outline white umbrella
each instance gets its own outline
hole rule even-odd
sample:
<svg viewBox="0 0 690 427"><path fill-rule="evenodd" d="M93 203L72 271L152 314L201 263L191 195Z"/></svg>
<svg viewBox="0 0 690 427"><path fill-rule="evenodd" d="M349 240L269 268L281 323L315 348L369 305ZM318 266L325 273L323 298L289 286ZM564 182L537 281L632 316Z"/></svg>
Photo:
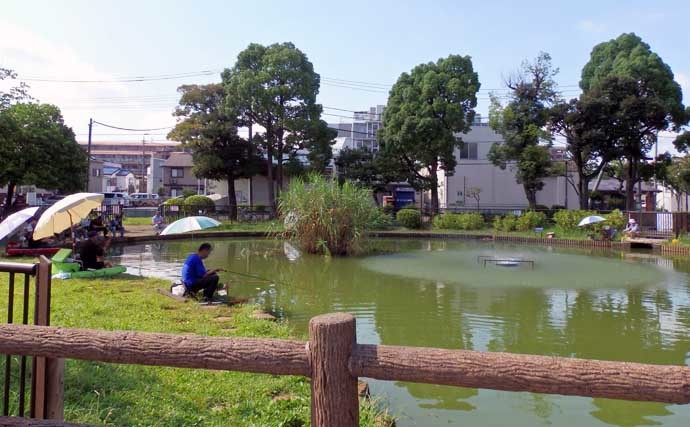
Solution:
<svg viewBox="0 0 690 427"><path fill-rule="evenodd" d="M196 231L219 226L220 222L211 218L203 216L193 216L180 219L167 226L160 234L163 235L176 234L188 232L192 231Z"/></svg>
<svg viewBox="0 0 690 427"><path fill-rule="evenodd" d="M600 216L592 215L593 216L588 216L584 218L579 222L578 226L583 226L592 224L604 221L607 219L605 218Z"/></svg>
<svg viewBox="0 0 690 427"><path fill-rule="evenodd" d="M45 211L41 216L35 228L33 235L34 240L50 237L69 228L74 224L87 217L92 210L101 206L104 196L103 194L93 193L77 193L68 196L57 202Z"/></svg>
<svg viewBox="0 0 690 427"><path fill-rule="evenodd" d="M16 230L23 224L30 219L35 216L40 207L30 207L17 212L7 217L0 225L0 240L1 240L13 233Z"/></svg>

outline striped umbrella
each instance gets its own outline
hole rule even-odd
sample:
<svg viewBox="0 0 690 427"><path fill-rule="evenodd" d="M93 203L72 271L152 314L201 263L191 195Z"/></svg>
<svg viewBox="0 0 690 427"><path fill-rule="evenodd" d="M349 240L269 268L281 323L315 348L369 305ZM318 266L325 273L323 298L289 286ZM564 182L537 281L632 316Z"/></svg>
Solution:
<svg viewBox="0 0 690 427"><path fill-rule="evenodd" d="M164 235L185 233L192 231L196 231L219 226L220 222L211 218L203 216L194 216L192 217L187 217L176 221L167 226L160 234Z"/></svg>

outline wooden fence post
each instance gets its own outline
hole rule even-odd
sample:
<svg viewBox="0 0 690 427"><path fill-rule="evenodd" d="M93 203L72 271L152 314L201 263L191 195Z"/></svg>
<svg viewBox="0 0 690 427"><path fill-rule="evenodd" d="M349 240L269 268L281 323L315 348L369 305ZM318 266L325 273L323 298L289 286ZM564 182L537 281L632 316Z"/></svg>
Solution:
<svg viewBox="0 0 690 427"><path fill-rule="evenodd" d="M64 360L39 357L34 357L31 393L31 417L39 419L49 419L64 420ZM52 263L45 256L41 256L37 270L36 281L34 324L38 326L50 326L51 274Z"/></svg>
<svg viewBox="0 0 690 427"><path fill-rule="evenodd" d="M348 366L350 357L356 344L355 321L353 315L342 313L335 313L318 316L311 319L309 325L309 350L311 369L311 423L313 427L357 427L359 423L359 406L357 390L357 378L351 375Z"/></svg>

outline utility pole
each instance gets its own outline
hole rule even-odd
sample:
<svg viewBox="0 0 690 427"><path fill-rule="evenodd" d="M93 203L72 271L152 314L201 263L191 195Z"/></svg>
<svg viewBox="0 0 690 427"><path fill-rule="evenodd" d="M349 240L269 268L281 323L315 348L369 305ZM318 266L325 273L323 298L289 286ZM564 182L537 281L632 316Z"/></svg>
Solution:
<svg viewBox="0 0 690 427"><path fill-rule="evenodd" d="M144 191L144 186L146 171L145 161L146 157L145 146L145 138L147 134L143 134L145 135L142 138L142 171L139 188L139 192L142 193L147 191Z"/></svg>
<svg viewBox="0 0 690 427"><path fill-rule="evenodd" d="M90 169L91 161L91 151L92 135L93 119L91 118L89 119L88 132L87 157L87 167L86 186L85 191L88 192L89 190L89 183L91 172L91 167Z"/></svg>

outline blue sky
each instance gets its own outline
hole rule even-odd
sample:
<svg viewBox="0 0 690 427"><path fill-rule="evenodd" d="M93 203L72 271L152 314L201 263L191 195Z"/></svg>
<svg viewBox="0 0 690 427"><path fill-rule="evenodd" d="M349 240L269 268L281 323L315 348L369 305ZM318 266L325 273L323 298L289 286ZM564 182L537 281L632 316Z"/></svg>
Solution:
<svg viewBox="0 0 690 427"><path fill-rule="evenodd" d="M110 80L117 77L146 76L221 69L232 65L238 53L251 42L267 43L291 41L307 54L323 80L319 101L327 107L357 110L386 102L386 92L381 85L393 84L399 75L417 64L452 54L470 55L482 84L478 112L486 115L489 89L503 89L503 77L515 70L523 59L535 57L539 51L549 52L560 71L557 79L566 97L576 96L580 71L594 45L625 32L636 32L671 66L684 90L686 104L690 98L690 36L687 31L690 1L589 1L568 2L508 1L380 1L376 2L248 1L62 1L4 0L0 17L0 66L12 68L25 77L63 79ZM84 140L88 118L125 127L154 128L175 124L170 112L175 104L177 86L184 83L205 83L219 79L216 75L141 83L115 83L81 84L31 82L32 94L42 101L59 104L69 125ZM115 135L118 131L96 128L96 140L141 140L142 135ZM357 89L339 87L333 78L378 84ZM348 121L344 117L324 116L329 122ZM151 132L147 139L164 140L160 132ZM325 110L331 114L349 116L343 111Z"/></svg>

